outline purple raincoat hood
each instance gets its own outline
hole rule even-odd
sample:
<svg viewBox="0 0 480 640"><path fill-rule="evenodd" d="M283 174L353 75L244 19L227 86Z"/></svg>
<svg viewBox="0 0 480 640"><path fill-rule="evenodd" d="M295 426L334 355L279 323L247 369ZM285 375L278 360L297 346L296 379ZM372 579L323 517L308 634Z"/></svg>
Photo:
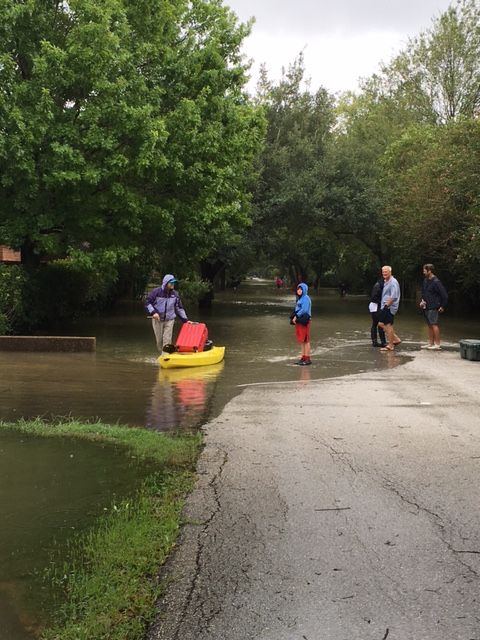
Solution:
<svg viewBox="0 0 480 640"><path fill-rule="evenodd" d="M175 279L175 276L172 274L166 274L163 279L162 284L162 288L165 289L167 284L170 280Z"/></svg>

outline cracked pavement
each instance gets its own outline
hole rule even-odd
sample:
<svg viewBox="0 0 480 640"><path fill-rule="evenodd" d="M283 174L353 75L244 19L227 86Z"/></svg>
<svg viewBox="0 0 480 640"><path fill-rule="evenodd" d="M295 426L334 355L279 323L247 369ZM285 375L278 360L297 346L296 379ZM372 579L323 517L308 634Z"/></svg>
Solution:
<svg viewBox="0 0 480 640"><path fill-rule="evenodd" d="M477 494L480 472L480 363L464 361L454 352L429 353L418 352L409 364L384 371L326 380L247 389L228 404L220 416L205 427L206 445L198 463L198 482L184 509L185 524L178 545L161 574L169 587L158 605L158 617L148 636L152 640L480 640L480 501Z"/></svg>

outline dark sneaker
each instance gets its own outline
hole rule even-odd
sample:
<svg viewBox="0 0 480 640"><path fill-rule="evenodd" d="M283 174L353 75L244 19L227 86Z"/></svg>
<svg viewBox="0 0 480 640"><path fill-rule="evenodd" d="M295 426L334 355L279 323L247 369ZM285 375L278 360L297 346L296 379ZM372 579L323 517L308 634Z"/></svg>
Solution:
<svg viewBox="0 0 480 640"><path fill-rule="evenodd" d="M311 360L309 358L308 360L304 360L299 362L298 364L301 366L307 366L312 364Z"/></svg>

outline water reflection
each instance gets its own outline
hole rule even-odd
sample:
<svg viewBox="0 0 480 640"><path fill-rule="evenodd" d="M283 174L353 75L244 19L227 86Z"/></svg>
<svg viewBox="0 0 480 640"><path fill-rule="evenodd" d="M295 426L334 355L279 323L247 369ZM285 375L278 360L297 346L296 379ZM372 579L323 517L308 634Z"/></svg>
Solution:
<svg viewBox="0 0 480 640"><path fill-rule="evenodd" d="M398 365L399 355L397 351L385 351L387 352L383 352L380 354L385 360L385 368L389 369L392 368L396 367Z"/></svg>
<svg viewBox="0 0 480 640"><path fill-rule="evenodd" d="M176 430L180 428L184 430L195 430L208 418L210 401L213 395L217 378L223 370L224 362L214 365L181 369L159 369L157 379L152 389L151 402L146 418L146 426L150 429L162 431Z"/></svg>
<svg viewBox="0 0 480 640"><path fill-rule="evenodd" d="M309 366L303 366L299 367L300 371L300 382L304 384L310 382L312 378L311 374L311 370Z"/></svg>

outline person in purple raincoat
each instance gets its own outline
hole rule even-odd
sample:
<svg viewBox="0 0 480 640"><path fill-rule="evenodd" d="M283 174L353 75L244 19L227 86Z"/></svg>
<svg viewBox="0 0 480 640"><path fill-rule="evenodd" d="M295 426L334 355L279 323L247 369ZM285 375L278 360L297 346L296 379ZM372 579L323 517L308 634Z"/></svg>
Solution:
<svg viewBox="0 0 480 640"><path fill-rule="evenodd" d="M188 322L188 318L183 306L179 295L175 288L177 281L173 274L166 274L163 279L161 286L154 289L148 293L145 302L145 306L147 313L152 317L152 325L155 336L158 351L162 353L165 345L172 343L173 328L176 316L184 323Z"/></svg>

